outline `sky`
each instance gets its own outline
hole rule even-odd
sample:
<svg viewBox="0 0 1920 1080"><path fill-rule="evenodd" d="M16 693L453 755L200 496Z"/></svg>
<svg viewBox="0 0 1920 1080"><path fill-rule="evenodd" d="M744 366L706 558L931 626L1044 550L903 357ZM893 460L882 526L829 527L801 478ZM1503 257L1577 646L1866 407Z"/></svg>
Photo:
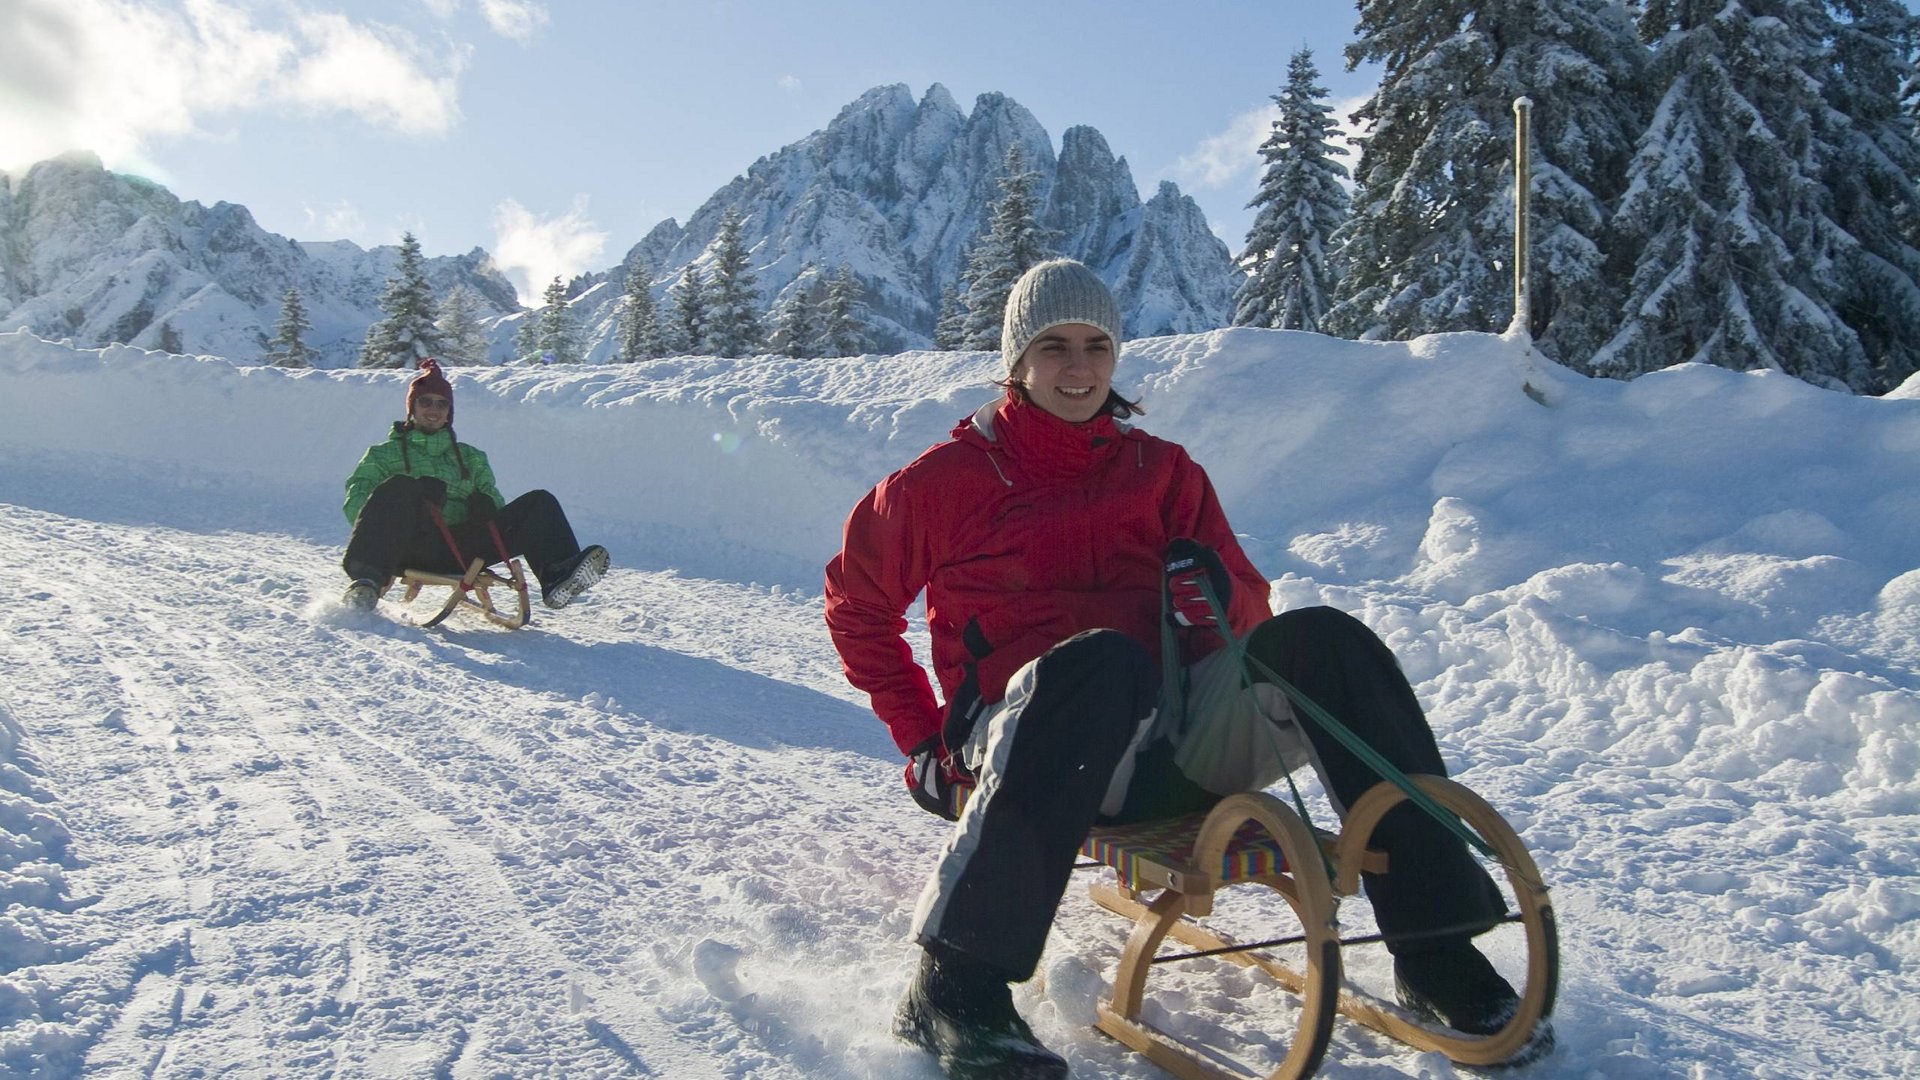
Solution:
<svg viewBox="0 0 1920 1080"><path fill-rule="evenodd" d="M126 348L83 349L0 333L0 885L0 1075L20 1077L521 1077L803 1080L940 1080L932 1061L889 1038L889 1017L915 963L910 915L950 828L907 797L894 744L842 672L821 617L821 574L852 503L995 393L996 355L922 352L879 358L677 358L637 364L459 368L453 375L462 442L486 450L503 491L551 490L582 540L607 546L614 568L578 602L507 632L463 613L431 631L393 594L372 614L343 609L341 480L403 403L406 372L280 369ZM1128 342L1117 379L1149 404L1141 426L1192 451L1281 610L1326 603L1352 613L1389 641L1420 697L1451 773L1514 824L1550 890L1562 946L1554 1054L1500 1080L1873 1080L1920 1075L1920 375L1881 399L1824 390L1781 374L1684 364L1628 382L1577 377L1487 333L1376 343L1244 328ZM1092 872L1076 874L1019 1007L1080 1080L1167 1080L1167 1074L1091 1027L1129 928L1091 903ZM1148 1016L1265 1076L1300 1016L1268 978L1201 961L1154 968ZM1319 1080L1482 1078L1339 1019ZM1298 932L1273 892L1229 890L1211 923L1242 942ZM1388 998L1392 965L1377 945L1340 950L1351 990ZM1519 980L1526 954L1511 926L1478 939L1503 973ZM1344 935L1374 929L1366 901L1339 905ZM1298 775L1316 823L1336 821L1308 770ZM926 656L926 621L914 612L906 636Z"/></svg>
<svg viewBox="0 0 1920 1080"><path fill-rule="evenodd" d="M1344 67L1355 11L1344 3L1188 0L1177 8L1141 0L1003 0L939 5L908 0L713 0L602 2L508 0L0 0L0 169L14 170L70 149L93 150L110 169L152 177L185 199L245 204L266 229L297 239L389 244L411 229L431 256L489 248L518 286L611 266L657 222L688 215L755 160L824 127L842 107L870 88L903 82L917 96L941 82L967 110L980 93L1000 91L1027 107L1055 140L1076 123L1099 128L1147 196L1165 179L1195 198L1232 249L1244 242L1272 102L1295 49L1312 47L1331 100L1345 111L1369 95L1378 74Z"/></svg>

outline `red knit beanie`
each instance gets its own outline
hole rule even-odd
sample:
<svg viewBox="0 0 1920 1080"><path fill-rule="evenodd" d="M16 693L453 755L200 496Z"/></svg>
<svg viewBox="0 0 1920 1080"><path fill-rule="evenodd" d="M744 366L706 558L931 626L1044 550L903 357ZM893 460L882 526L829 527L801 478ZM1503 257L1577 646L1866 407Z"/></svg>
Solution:
<svg viewBox="0 0 1920 1080"><path fill-rule="evenodd" d="M407 418L412 418L416 398L423 394L443 396L448 402L448 413L447 422L450 427L453 422L453 395L450 383L442 373L436 359L426 358L419 362L420 373L410 381L407 396Z"/></svg>

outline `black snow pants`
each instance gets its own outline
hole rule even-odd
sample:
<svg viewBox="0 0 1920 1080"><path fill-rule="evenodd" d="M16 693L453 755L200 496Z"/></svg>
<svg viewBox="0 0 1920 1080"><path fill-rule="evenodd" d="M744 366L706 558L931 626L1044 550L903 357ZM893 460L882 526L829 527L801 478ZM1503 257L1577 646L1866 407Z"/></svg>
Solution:
<svg viewBox="0 0 1920 1080"><path fill-rule="evenodd" d="M1141 820L1204 809L1219 799L1181 774L1166 739L1141 740L1160 698L1157 668L1145 647L1115 630L1076 634L1015 674L1004 700L983 721L993 724L976 789L920 899L914 930L918 941L959 950L1017 982L1032 976L1082 841L1096 821L1116 768L1131 755L1124 808L1110 820ZM1364 624L1332 608L1291 611L1262 623L1247 639L1248 654L1318 703L1404 772L1445 775L1445 767L1418 701L1390 651ZM1439 928L1483 929L1495 923L1505 907L1492 881L1458 838L1413 806L1404 804L1387 814L1373 838L1394 867L1391 875L1362 875L1365 888L1390 949L1421 940ZM1315 763L1341 812L1379 779L1369 768L1309 721L1301 722Z"/></svg>
<svg viewBox="0 0 1920 1080"><path fill-rule="evenodd" d="M407 569L460 575L466 568L462 561L482 556L492 563L502 559L486 522L470 520L448 527L461 556L457 559L434 521L418 478L397 474L374 487L356 520L341 564L350 577L384 581ZM492 519L510 556L524 556L535 577L545 584L554 571L581 551L559 501L544 489L525 493L503 506Z"/></svg>

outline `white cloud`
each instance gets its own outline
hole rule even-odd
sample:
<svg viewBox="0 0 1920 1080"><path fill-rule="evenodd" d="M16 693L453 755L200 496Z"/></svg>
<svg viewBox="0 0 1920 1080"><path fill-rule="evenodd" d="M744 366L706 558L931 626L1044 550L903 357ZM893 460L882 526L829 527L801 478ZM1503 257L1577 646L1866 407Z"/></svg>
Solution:
<svg viewBox="0 0 1920 1080"><path fill-rule="evenodd" d="M432 16L443 20L450 19L458 10L460 6L459 0L421 0L422 4Z"/></svg>
<svg viewBox="0 0 1920 1080"><path fill-rule="evenodd" d="M496 265L513 282L523 301L534 305L547 284L557 275L564 281L595 266L610 236L587 217L587 197L577 195L567 213L554 217L538 217L511 198L503 201L494 210L495 242L491 249Z"/></svg>
<svg viewBox="0 0 1920 1080"><path fill-rule="evenodd" d="M779 76L777 82L778 88L788 93L798 93L803 87L802 80L790 74Z"/></svg>
<svg viewBox="0 0 1920 1080"><path fill-rule="evenodd" d="M1262 166L1258 148L1267 138L1279 113L1278 105L1269 104L1243 113L1233 118L1225 130L1206 138L1191 152L1180 158L1173 170L1180 182L1193 189L1217 189L1229 187L1249 176L1257 176ZM1347 117L1369 98L1363 95L1332 103L1335 119L1341 125L1334 144L1349 147L1349 154L1340 160L1350 167L1358 156L1352 141L1356 130Z"/></svg>
<svg viewBox="0 0 1920 1080"><path fill-rule="evenodd" d="M8 30L0 36L0 167L18 167L69 149L93 149L112 167L140 167L146 147L156 138L198 133L209 119L223 114L295 106L308 111L351 113L370 123L414 135L443 133L459 119L455 91L465 52L432 57L404 32L357 23L337 15L297 15L290 30L261 26L250 6L212 0L0 0Z"/></svg>
<svg viewBox="0 0 1920 1080"><path fill-rule="evenodd" d="M330 206L317 209L310 206L304 208L310 234L326 240L341 239L357 239L367 234L367 223L358 208L344 199Z"/></svg>
<svg viewBox="0 0 1920 1080"><path fill-rule="evenodd" d="M498 35L518 40L526 40L549 22L549 14L545 5L529 0L480 0L481 12L489 25Z"/></svg>
<svg viewBox="0 0 1920 1080"><path fill-rule="evenodd" d="M353 113L369 123L410 135L438 135L450 130L459 119L457 77L466 57L464 49L448 59L453 73L436 77L425 72L419 49L409 35L388 28L357 24L338 14L305 14L297 21L312 50L300 56L283 89L288 98L318 111L337 110Z"/></svg>

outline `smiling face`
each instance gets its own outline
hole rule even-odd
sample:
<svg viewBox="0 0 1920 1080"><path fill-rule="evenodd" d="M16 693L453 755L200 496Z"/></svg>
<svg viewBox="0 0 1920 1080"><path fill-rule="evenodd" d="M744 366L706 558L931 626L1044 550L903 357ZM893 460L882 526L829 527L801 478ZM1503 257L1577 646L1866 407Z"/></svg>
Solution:
<svg viewBox="0 0 1920 1080"><path fill-rule="evenodd" d="M410 416L416 429L428 434L433 434L447 426L450 413L450 400L439 395L419 394L413 401L413 408Z"/></svg>
<svg viewBox="0 0 1920 1080"><path fill-rule="evenodd" d="M1048 413L1073 423L1086 422L1099 415L1107 400L1117 358L1111 338L1103 331L1089 324L1073 323L1050 327L1030 343L1013 370L1012 378L1024 386L1031 401Z"/></svg>

